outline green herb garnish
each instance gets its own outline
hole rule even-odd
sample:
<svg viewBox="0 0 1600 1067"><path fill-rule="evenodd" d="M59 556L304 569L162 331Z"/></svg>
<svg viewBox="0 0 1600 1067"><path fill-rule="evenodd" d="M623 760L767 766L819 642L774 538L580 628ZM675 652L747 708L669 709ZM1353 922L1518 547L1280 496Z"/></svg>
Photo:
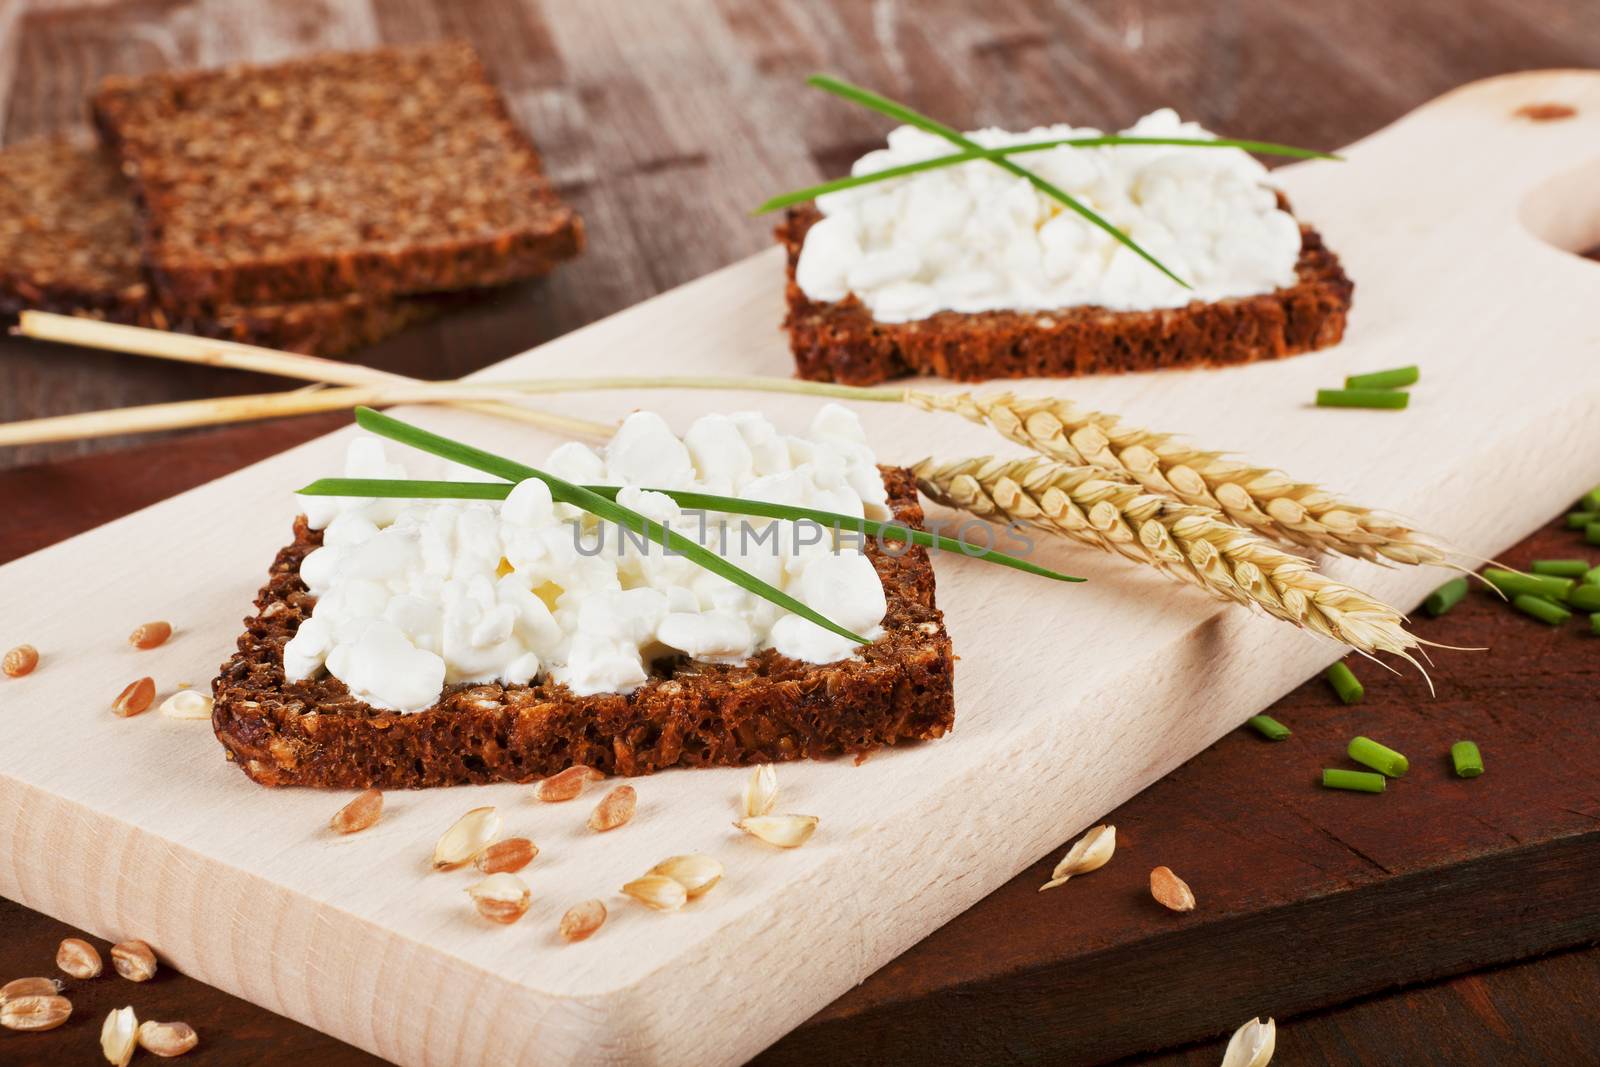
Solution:
<svg viewBox="0 0 1600 1067"><path fill-rule="evenodd" d="M1560 626L1571 618L1571 612L1546 597L1530 594L1519 594L1512 598L1512 607L1551 626Z"/></svg>
<svg viewBox="0 0 1600 1067"><path fill-rule="evenodd" d="M1377 771L1388 777L1397 778L1406 774L1409 768L1409 762L1404 755L1364 736L1357 736L1350 741L1347 748L1347 753L1351 759Z"/></svg>
<svg viewBox="0 0 1600 1067"><path fill-rule="evenodd" d="M1254 716L1247 720L1247 725L1267 739L1273 741L1280 741L1288 739L1292 734L1291 730L1280 722L1270 716L1262 714Z"/></svg>
<svg viewBox="0 0 1600 1067"><path fill-rule="evenodd" d="M1327 407L1385 409L1396 410L1408 407L1409 394L1395 389L1319 389L1316 395L1316 406Z"/></svg>
<svg viewBox="0 0 1600 1067"><path fill-rule="evenodd" d="M1600 612L1600 585L1583 583L1576 586L1568 596L1567 602L1574 611L1591 612Z"/></svg>
<svg viewBox="0 0 1600 1067"><path fill-rule="evenodd" d="M1468 591L1468 583L1466 578L1458 577L1444 584L1428 595L1424 602L1424 609L1431 617L1439 617L1451 610L1463 599Z"/></svg>
<svg viewBox="0 0 1600 1067"><path fill-rule="evenodd" d="M1342 702L1347 705L1359 704L1364 697L1364 688L1349 667L1342 662L1337 662L1327 669L1325 676Z"/></svg>
<svg viewBox="0 0 1600 1067"><path fill-rule="evenodd" d="M1600 511L1575 511L1565 515L1565 524L1568 529L1584 530L1589 524L1600 520Z"/></svg>
<svg viewBox="0 0 1600 1067"><path fill-rule="evenodd" d="M1383 793L1386 788L1386 780L1383 775L1376 773L1329 768L1323 770L1321 782L1324 787L1337 789L1375 793Z"/></svg>
<svg viewBox="0 0 1600 1067"><path fill-rule="evenodd" d="M1540 575L1532 575L1500 568L1489 567L1483 570L1480 575L1490 584L1507 596L1512 597L1522 594L1548 598L1554 600L1564 600L1569 596L1576 583L1568 578Z"/></svg>
<svg viewBox="0 0 1600 1067"><path fill-rule="evenodd" d="M1339 160L1338 155L1267 142L1233 139L1208 139L1103 135L1094 137L1072 138L1033 142L988 149L969 150L891 167L868 174L845 177L774 197L757 208L754 214L763 214L817 198L830 193L978 160L989 160L1048 150L1059 147L1164 146L1208 148L1236 148L1258 153L1304 159L1313 158Z"/></svg>
<svg viewBox="0 0 1600 1067"><path fill-rule="evenodd" d="M1531 574L1572 578L1582 578L1591 567L1586 559L1548 559L1534 560L1530 566Z"/></svg>
<svg viewBox="0 0 1600 1067"><path fill-rule="evenodd" d="M1192 287L1139 245L1128 235L1072 196L1033 172L1014 163L1003 155L979 145L956 130L897 102L865 89L826 75L814 75L808 79L808 84L939 136L1027 181L1041 192L1059 202L1111 236L1186 290Z"/></svg>
<svg viewBox="0 0 1600 1067"><path fill-rule="evenodd" d="M746 515L792 521L811 521L825 526L852 529L865 536L910 542L926 547L935 547L1058 581L1081 582L1086 579L1057 572L1019 558L992 550L979 550L956 539L901 525L822 510L689 491L650 489L667 496L683 507L703 511ZM316 481L297 491L305 495L400 498L501 500L508 496L514 485L504 482L474 482L423 480L327 478ZM619 487L590 485L580 487L608 499L615 499Z"/></svg>
<svg viewBox="0 0 1600 1067"><path fill-rule="evenodd" d="M590 514L643 535L743 589L847 639L866 646L871 642L817 613L798 600L728 562L719 555L645 517L587 489L521 463L446 438L366 407L358 407L355 412L357 424L375 434L513 482L535 478L547 484L555 501L572 505Z"/></svg>
<svg viewBox="0 0 1600 1067"><path fill-rule="evenodd" d="M1415 385L1420 380L1420 368L1414 365L1391 369L1348 376L1344 384L1347 389L1395 389Z"/></svg>
<svg viewBox="0 0 1600 1067"><path fill-rule="evenodd" d="M1462 740L1451 745L1450 753L1455 774L1462 778L1471 778L1484 774L1484 766L1478 747L1471 740Z"/></svg>

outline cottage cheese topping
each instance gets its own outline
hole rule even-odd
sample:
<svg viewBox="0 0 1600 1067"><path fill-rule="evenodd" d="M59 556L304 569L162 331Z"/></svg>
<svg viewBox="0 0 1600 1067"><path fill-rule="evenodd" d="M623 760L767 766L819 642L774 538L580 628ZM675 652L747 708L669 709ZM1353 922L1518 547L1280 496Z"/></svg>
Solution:
<svg viewBox="0 0 1600 1067"><path fill-rule="evenodd" d="M546 675L582 694L630 691L646 680L650 660L678 653L709 662L739 662L764 647L807 662L831 662L850 656L855 644L755 596L679 556L627 539L571 506L555 504L542 481L519 483L503 503L307 498L307 517L325 541L302 561L301 576L319 602L283 651L287 680L306 680L324 668L373 706L413 712L433 704L447 685L496 681L518 685ZM635 412L600 453L573 442L554 449L542 469L573 482L622 486L618 501L703 544L845 627L870 638L877 636L887 603L877 574L851 533L839 540L814 525L682 513L669 496L643 488L689 490L806 506L872 518L888 518L886 491L854 413L831 404L819 411L805 437L784 435L759 414L709 415L695 421L680 440L655 413ZM345 473L352 477L405 477L374 438L360 438L350 445Z"/></svg>
<svg viewBox="0 0 1600 1067"><path fill-rule="evenodd" d="M1277 205L1265 168L1242 150L1167 146L1063 147L1011 157L1110 221L1195 288L1186 291L1106 233L1017 177L984 160L945 167L821 196L816 203L823 216L807 234L796 269L797 284L812 300L834 302L855 294L880 322L906 322L941 311L1046 310L1083 305L1138 311L1264 293L1292 284L1302 240L1297 222ZM888 136L888 147L863 156L852 168L857 176L957 151L947 140L912 127L899 127ZM1100 135L1100 131L1058 125L1016 133L987 128L967 135L985 147ZM1210 132L1164 108L1139 120L1126 135L1211 138Z"/></svg>

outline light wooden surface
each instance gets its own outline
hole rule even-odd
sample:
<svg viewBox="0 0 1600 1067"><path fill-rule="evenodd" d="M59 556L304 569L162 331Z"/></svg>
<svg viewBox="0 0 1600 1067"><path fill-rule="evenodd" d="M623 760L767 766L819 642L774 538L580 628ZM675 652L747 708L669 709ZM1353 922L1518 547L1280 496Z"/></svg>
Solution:
<svg viewBox="0 0 1600 1067"><path fill-rule="evenodd" d="M259 789L223 762L204 725L109 715L110 698L136 674L154 674L164 695L181 679L203 685L224 655L295 506L287 488L338 466L339 433L0 569L11 603L69 605L33 620L42 669L0 694L0 822L15 827L0 854L0 893L107 936L142 936L183 970L401 1063L734 1062L745 1058L1080 827L1167 771L1337 654L1336 648L1083 553L1049 553L1095 581L1066 590L950 558L939 561L940 600L959 653L957 730L950 739L868 760L782 767L786 805L822 816L819 836L797 853L774 854L728 829L741 772L672 773L640 781L641 815L626 829L599 839L580 831L589 805L538 806L524 787L494 787L394 796L383 824L360 838L330 841L320 828L341 797ZM1469 552L1489 554L1511 543L1600 477L1600 379L1591 371L1600 336L1590 321L1600 273L1527 231L1575 248L1598 205L1555 211L1547 194L1587 195L1575 178L1600 129L1600 75L1554 73L1502 78L1455 93L1351 150L1349 163L1296 166L1282 177L1299 210L1319 226L1359 284L1347 342L1326 353L1252 368L1051 384L1050 390L1274 464L1406 514ZM624 371L668 357L677 371L785 374L776 253L766 253L495 368L490 375ZM487 930L465 906L466 877L425 871L432 841L463 809L493 802L546 850L529 872L536 907L517 928ZM716 853L729 868L724 884L681 916L648 914L613 895L622 882L666 854L694 849ZM874 443L887 460L995 449L982 429L888 407L861 408ZM1408 413L1325 411L1306 406L1317 385L1414 359L1426 368ZM758 405L791 426L816 405L802 400L665 393L574 398L573 412L605 416L644 402L682 424L702 410ZM459 412L418 415L443 431L536 455L553 441ZM1334 572L1408 607L1442 575L1344 562ZM608 895L614 918L591 943L559 947L553 923L568 902ZM180 627L168 647L134 654L122 642L133 623L164 615ZM1511 115L1520 104L1552 98L1578 106L1576 119L1534 125Z"/></svg>

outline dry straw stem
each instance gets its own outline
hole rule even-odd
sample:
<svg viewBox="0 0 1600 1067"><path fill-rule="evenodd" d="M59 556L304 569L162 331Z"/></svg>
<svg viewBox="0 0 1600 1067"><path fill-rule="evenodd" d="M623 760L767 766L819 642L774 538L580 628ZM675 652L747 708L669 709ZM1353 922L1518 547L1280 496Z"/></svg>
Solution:
<svg viewBox="0 0 1600 1067"><path fill-rule="evenodd" d="M1410 660L1409 650L1419 646L1418 638L1406 631L1401 613L1362 592L1317 573L1313 564L1230 522L1215 511L1147 492L1136 485L1106 478L1098 467L1067 467L1046 459L1009 460L981 457L939 464L927 459L914 468L921 490L935 500L988 519L1016 520L1154 567L1175 578L1195 584L1220 598L1258 607L1274 617L1368 653L1391 652Z"/></svg>
<svg viewBox="0 0 1600 1067"><path fill-rule="evenodd" d="M1189 504L1217 509L1234 522L1265 537L1300 546L1370 560L1385 560L1405 564L1445 564L1445 554L1408 527L1365 508L1342 500L1317 486L1296 482L1280 472L1231 460L1221 453L1193 449L1172 435L1125 425L1117 416L1079 409L1069 401L1047 397L1020 397L1005 392L980 397L970 393L938 395L908 390L905 401L924 410L950 412L989 426L1008 438L1069 466L1096 466L1139 482L1147 491Z"/></svg>

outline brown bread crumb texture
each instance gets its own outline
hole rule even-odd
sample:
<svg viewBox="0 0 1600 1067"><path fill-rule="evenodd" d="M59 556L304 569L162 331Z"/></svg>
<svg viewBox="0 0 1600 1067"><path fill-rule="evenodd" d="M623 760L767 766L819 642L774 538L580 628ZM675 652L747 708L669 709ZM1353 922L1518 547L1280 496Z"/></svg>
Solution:
<svg viewBox="0 0 1600 1067"><path fill-rule="evenodd" d="M806 232L822 216L810 204L790 209L775 234L787 250L787 329L800 378L865 386L908 375L930 375L961 381L1030 377L1063 377L1181 367L1230 365L1286 357L1336 344L1342 337L1354 287L1315 229L1302 225L1302 246L1295 285L1268 294L1148 311L1112 311L1095 307L1077 307L1048 312L941 312L920 321L891 324L878 322L853 294L839 302L812 302L795 282L795 269Z"/></svg>
<svg viewBox="0 0 1600 1067"><path fill-rule="evenodd" d="M193 307L180 310L161 306L153 297L141 266L135 210L131 193L112 159L90 143L66 138L46 138L23 142L0 151L0 315L10 318L27 308L182 332L325 356L338 355L377 341L409 325L432 318L446 306L446 297L370 300L358 296L280 305Z"/></svg>
<svg viewBox="0 0 1600 1067"><path fill-rule="evenodd" d="M934 597L933 565L921 547L893 555L868 547L886 591L885 635L850 659L833 664L811 665L765 650L740 667L675 660L632 694L575 695L563 685L544 681L530 686L472 685L449 689L435 706L409 715L374 708L356 699L331 675L288 685L282 671L282 648L316 604L299 577L300 562L321 540L302 520L296 522L294 542L279 553L235 653L214 682L213 729L233 760L259 784L388 789L540 779L581 763L610 774L640 775L675 766L737 765L868 752L886 745L938 738L953 726L953 654ZM896 520L916 527L923 517L910 471L883 468Z"/></svg>
<svg viewBox="0 0 1600 1067"><path fill-rule="evenodd" d="M107 79L92 98L93 115L105 141L116 150L142 210L145 263L163 296L180 302L277 303L359 292L368 296L481 287L541 275L583 247L582 222L551 192L531 142L512 120L474 51L466 44L450 43L305 58L275 65Z"/></svg>

